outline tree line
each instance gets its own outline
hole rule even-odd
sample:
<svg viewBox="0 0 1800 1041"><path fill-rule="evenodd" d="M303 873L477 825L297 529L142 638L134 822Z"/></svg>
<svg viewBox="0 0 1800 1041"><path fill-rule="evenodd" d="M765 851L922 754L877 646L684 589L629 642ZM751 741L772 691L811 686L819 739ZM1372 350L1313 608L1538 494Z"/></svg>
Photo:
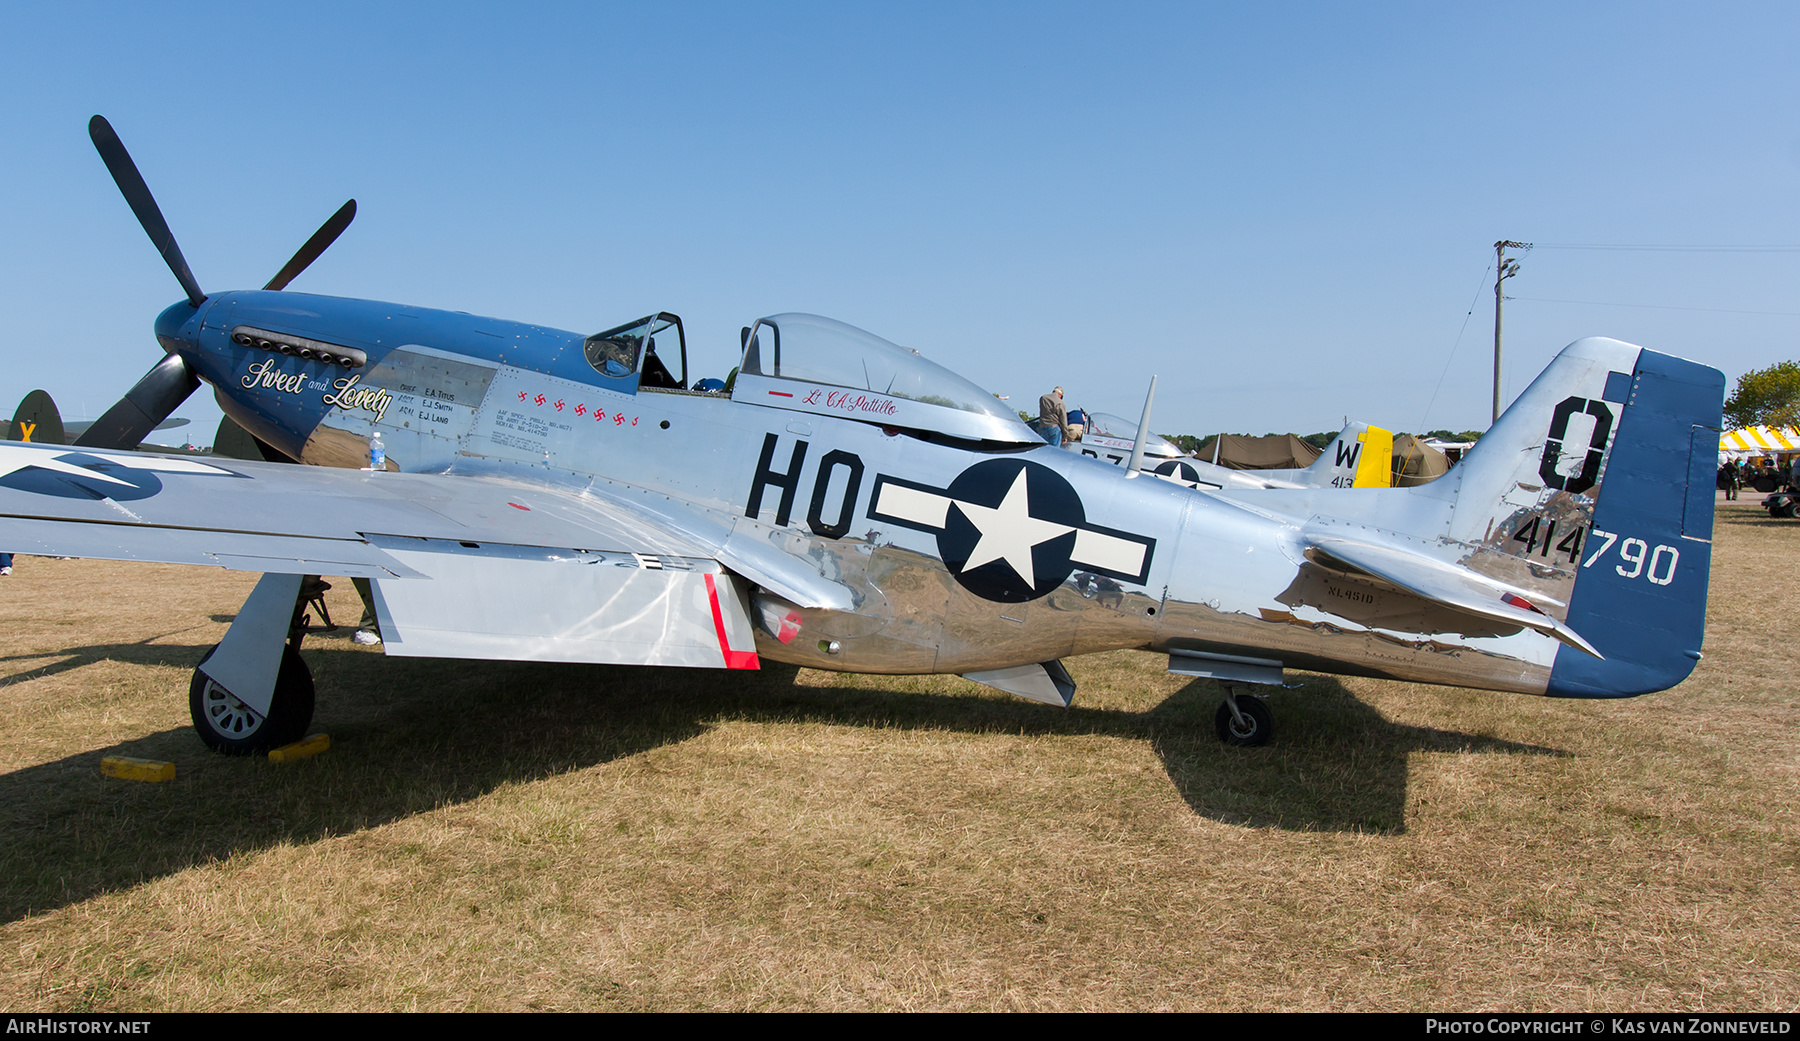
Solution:
<svg viewBox="0 0 1800 1041"><path fill-rule="evenodd" d="M1727 430L1761 425L1773 427L1800 426L1800 363L1787 361L1762 369L1748 372L1739 377L1734 392L1724 403L1724 416Z"/></svg>

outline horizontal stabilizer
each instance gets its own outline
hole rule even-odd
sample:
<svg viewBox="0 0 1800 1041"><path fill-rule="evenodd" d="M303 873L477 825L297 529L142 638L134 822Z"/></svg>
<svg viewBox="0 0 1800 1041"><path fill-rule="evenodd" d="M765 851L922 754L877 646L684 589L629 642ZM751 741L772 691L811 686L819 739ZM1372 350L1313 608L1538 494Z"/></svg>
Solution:
<svg viewBox="0 0 1800 1041"><path fill-rule="evenodd" d="M1309 556L1321 566L1372 575L1419 597L1473 615L1538 630L1598 659L1604 656L1574 630L1533 605L1533 599L1560 608L1562 604L1546 600L1541 593L1533 593L1463 568L1396 548L1337 538L1315 538L1308 540Z"/></svg>

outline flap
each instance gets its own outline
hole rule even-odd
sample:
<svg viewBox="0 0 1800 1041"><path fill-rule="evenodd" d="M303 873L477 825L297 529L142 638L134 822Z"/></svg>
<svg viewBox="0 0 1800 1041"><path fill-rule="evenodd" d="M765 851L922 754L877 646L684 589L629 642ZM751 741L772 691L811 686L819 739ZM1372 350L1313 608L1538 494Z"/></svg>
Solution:
<svg viewBox="0 0 1800 1041"><path fill-rule="evenodd" d="M642 554L552 550L530 547L372 536L377 546L433 581L380 580L374 583L375 603L386 654L409 656L751 669L759 667L749 615L746 584L711 560Z"/></svg>

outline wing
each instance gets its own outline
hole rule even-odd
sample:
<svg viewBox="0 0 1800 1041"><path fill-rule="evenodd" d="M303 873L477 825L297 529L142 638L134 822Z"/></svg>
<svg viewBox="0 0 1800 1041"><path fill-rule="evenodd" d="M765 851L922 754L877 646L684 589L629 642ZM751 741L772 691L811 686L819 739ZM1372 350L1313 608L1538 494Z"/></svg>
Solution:
<svg viewBox="0 0 1800 1041"><path fill-rule="evenodd" d="M0 442L0 542L13 552L210 565L266 573L343 575L373 579L388 654L755 668L747 592L754 583L806 606L848 607L850 591L780 549L761 525L662 496L599 481L589 488L562 489L493 474L453 476L374 472Z"/></svg>

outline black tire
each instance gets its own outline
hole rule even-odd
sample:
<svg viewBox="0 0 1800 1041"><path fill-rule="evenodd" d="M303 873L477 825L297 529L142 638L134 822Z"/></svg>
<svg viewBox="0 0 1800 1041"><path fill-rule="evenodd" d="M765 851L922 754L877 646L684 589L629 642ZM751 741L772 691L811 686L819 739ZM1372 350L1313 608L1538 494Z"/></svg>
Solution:
<svg viewBox="0 0 1800 1041"><path fill-rule="evenodd" d="M1764 494L1772 493L1777 490L1778 485L1775 479L1770 477L1760 477L1753 480L1752 486L1757 491Z"/></svg>
<svg viewBox="0 0 1800 1041"><path fill-rule="evenodd" d="M1769 510L1772 517L1777 518L1792 518L1796 516L1796 505L1792 499L1770 506Z"/></svg>
<svg viewBox="0 0 1800 1041"><path fill-rule="evenodd" d="M1268 743L1273 733L1273 713L1261 698L1245 695L1235 699L1239 710L1249 724L1249 728L1245 730L1234 717L1229 702L1222 702L1215 716L1216 730L1221 741L1229 745L1244 747L1260 746Z"/></svg>
<svg viewBox="0 0 1800 1041"><path fill-rule="evenodd" d="M214 751L228 755L258 754L303 738L314 713L315 690L309 667L293 648L285 645L268 716L260 716L197 668L190 685L190 712L195 730L206 745ZM217 645L202 660L203 665L217 649Z"/></svg>

